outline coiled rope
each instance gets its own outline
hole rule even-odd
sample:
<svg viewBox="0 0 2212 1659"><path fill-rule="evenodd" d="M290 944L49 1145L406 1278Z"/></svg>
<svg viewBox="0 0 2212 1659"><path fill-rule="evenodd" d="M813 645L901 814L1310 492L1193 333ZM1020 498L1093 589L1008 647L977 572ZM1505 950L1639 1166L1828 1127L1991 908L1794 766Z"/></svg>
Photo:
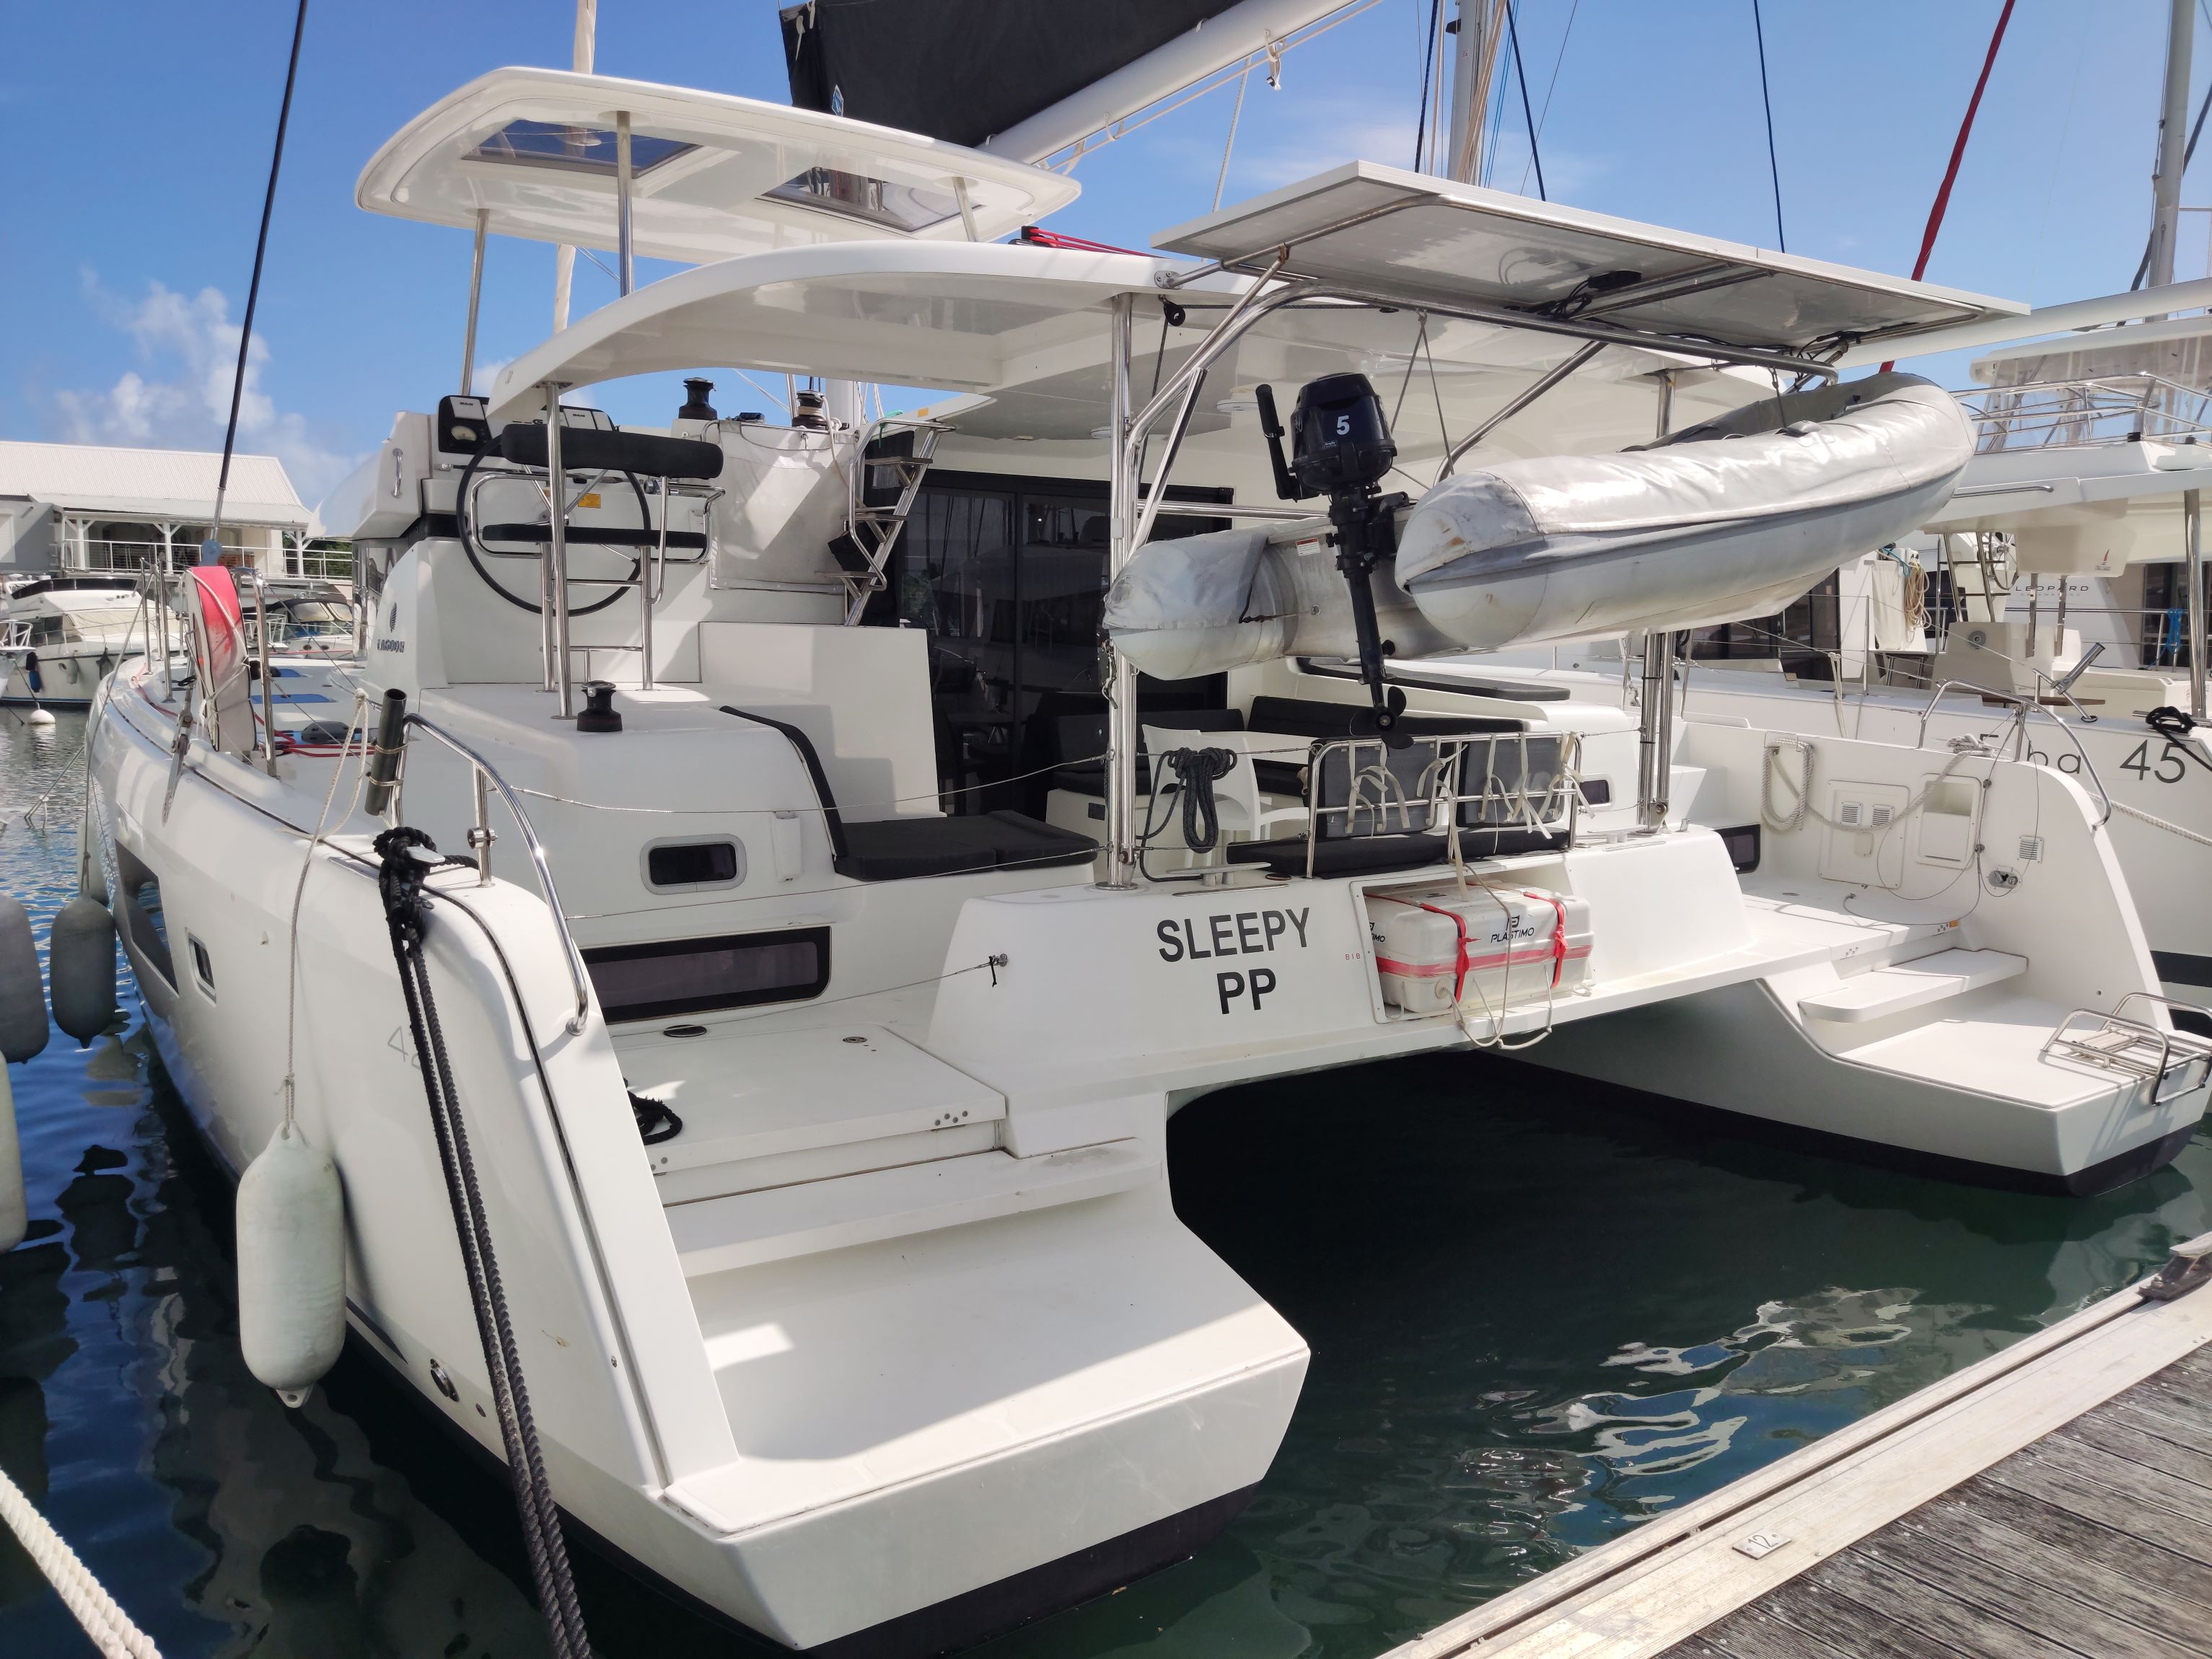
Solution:
<svg viewBox="0 0 2212 1659"><path fill-rule="evenodd" d="M403 826L380 833L373 845L381 861L379 882L425 1090L540 1609L548 1623L555 1659L591 1659L592 1652L574 1588L556 1507L545 1472L477 1177L422 947L431 903L423 884L431 870L470 860L439 859L432 839L418 829Z"/></svg>
<svg viewBox="0 0 2212 1659"><path fill-rule="evenodd" d="M1182 793L1181 826L1185 846L1194 853L1212 852L1219 841L1219 828L1214 783L1234 770L1237 757L1229 750L1211 747L1200 749L1182 748L1165 752L1157 759L1176 778Z"/></svg>
<svg viewBox="0 0 2212 1659"><path fill-rule="evenodd" d="M106 1659L161 1659L157 1647L132 1622L21 1491L0 1469L0 1514L25 1551Z"/></svg>

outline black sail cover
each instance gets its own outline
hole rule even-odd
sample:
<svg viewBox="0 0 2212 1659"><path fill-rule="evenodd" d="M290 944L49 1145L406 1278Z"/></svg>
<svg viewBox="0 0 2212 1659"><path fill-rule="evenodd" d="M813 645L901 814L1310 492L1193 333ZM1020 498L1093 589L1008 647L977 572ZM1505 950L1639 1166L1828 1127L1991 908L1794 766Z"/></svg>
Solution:
<svg viewBox="0 0 2212 1659"><path fill-rule="evenodd" d="M781 12L792 100L799 107L832 112L972 147L1054 105L1231 7L1235 0L808 0Z"/></svg>

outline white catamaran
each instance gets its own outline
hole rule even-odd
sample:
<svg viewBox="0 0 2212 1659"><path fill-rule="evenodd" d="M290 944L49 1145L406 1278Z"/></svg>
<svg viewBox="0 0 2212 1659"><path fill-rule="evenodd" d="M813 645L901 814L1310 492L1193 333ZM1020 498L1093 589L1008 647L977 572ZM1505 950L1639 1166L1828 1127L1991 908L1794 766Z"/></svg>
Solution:
<svg viewBox="0 0 2212 1659"><path fill-rule="evenodd" d="M1826 1136L1836 1143L2051 1189L2094 1190L2171 1158L2204 1110L2207 1045L2176 1032L2095 803L2073 779L1965 744L1939 757L1893 745L1698 723L1674 735L1663 672L1638 711L1506 684L1430 684L1385 660L1610 627L1688 628L1755 613L1843 551L1918 524L1952 487L1972 434L1949 402L1902 378L1836 386L1829 361L1849 341L1881 341L2019 309L1982 298L1355 162L1165 234L1173 258L989 241L1072 198L1065 177L828 114L617 79L514 69L462 88L369 162L361 205L382 213L689 261L456 394L404 415L321 516L361 556L362 651L249 650L224 573L187 574L191 647L113 676L92 713L88 889L111 897L158 1043L217 1156L243 1170L275 1138L304 1137L343 1181L343 1318L356 1344L495 1456L540 1446L547 1502L682 1595L798 1649L933 1652L1127 1582L1222 1527L1265 1474L1297 1400L1304 1343L1176 1217L1164 1158L1169 1115L1235 1083L1431 1050L1530 1047L1530 1057ZM776 418L724 417L693 387L669 433L618 430L577 388L729 369L822 383ZM1508 422L1522 459L1416 489ZM945 388L910 416L862 419L859 384ZM1347 1090L1344 1133L1387 1120L1389 1099ZM1304 387L1279 448L1272 388Z"/></svg>

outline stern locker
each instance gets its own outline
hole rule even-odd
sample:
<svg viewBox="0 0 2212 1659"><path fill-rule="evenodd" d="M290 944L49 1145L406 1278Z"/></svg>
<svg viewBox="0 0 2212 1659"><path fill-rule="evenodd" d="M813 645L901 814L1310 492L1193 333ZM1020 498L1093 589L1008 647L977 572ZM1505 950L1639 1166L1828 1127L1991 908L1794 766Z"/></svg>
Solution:
<svg viewBox="0 0 2212 1659"><path fill-rule="evenodd" d="M1456 1006L1494 1007L1572 990L1586 977L1593 939L1589 902L1577 896L1543 890L1477 885L1463 891L1454 886L1431 892L1367 895L1368 915L1383 1000L1407 1013L1447 1012Z"/></svg>

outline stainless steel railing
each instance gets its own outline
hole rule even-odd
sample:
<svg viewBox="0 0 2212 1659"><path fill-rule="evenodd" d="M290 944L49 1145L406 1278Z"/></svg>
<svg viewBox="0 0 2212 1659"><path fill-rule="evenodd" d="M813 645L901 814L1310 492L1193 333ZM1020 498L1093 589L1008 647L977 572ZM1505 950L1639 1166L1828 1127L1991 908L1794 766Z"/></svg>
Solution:
<svg viewBox="0 0 2212 1659"><path fill-rule="evenodd" d="M1986 453L2030 448L2109 446L2148 439L2212 441L2212 393L2147 373L1959 391L1953 394L1978 427L1978 452Z"/></svg>
<svg viewBox="0 0 2212 1659"><path fill-rule="evenodd" d="M1311 878L1326 823L1341 819L1341 839L1444 830L1451 858L1459 862L1462 832L1519 829L1575 839L1584 800L1580 776L1580 738L1578 732L1525 732L1412 736L1394 747L1379 736L1328 739L1310 750L1305 874ZM1390 761L1410 749L1429 752L1409 781ZM1344 799L1330 802L1329 762L1340 755L1344 769ZM1382 827L1361 833L1362 821ZM1478 780L1469 771L1475 763L1482 768Z"/></svg>
<svg viewBox="0 0 2212 1659"><path fill-rule="evenodd" d="M554 920L576 998L575 1010L565 1024L571 1035L582 1030L590 1008L589 978L562 904L542 842L514 791L481 753L450 732L417 713L405 715L406 728L428 732L471 765L475 819L467 840L477 858L479 886L492 883L491 847L497 838L489 821L489 791L495 789L511 813L530 858L542 896ZM396 819L400 811L404 780L404 753L392 808Z"/></svg>

